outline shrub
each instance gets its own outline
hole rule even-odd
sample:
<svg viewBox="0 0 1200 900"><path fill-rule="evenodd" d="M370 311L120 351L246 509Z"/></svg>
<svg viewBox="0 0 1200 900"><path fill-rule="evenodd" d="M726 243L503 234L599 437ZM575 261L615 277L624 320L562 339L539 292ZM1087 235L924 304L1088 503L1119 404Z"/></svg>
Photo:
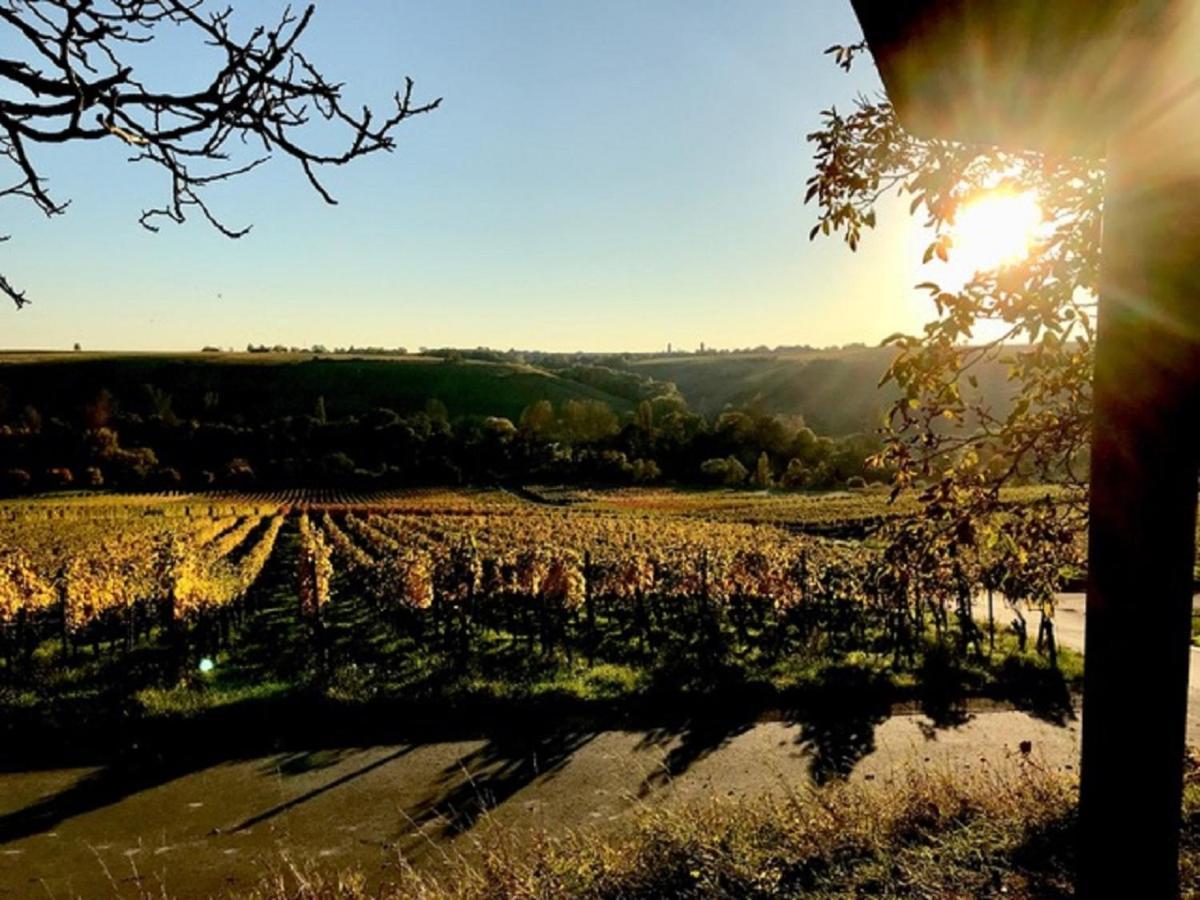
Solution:
<svg viewBox="0 0 1200 900"><path fill-rule="evenodd" d="M46 469L45 480L48 488L52 490L64 490L70 487L74 482L74 476L69 468L60 467Z"/></svg>
<svg viewBox="0 0 1200 900"><path fill-rule="evenodd" d="M248 487L254 483L255 474L248 460L241 458L234 458L226 465L224 473L224 480L233 487Z"/></svg>
<svg viewBox="0 0 1200 900"><path fill-rule="evenodd" d="M654 460L638 458L632 461L633 473L633 479L635 483L647 483L656 481L661 478L661 471L658 465Z"/></svg>
<svg viewBox="0 0 1200 900"><path fill-rule="evenodd" d="M176 468L170 467L158 467L152 474L150 482L156 490L176 490L182 485L183 479L182 475Z"/></svg>
<svg viewBox="0 0 1200 900"><path fill-rule="evenodd" d="M727 486L737 486L744 483L748 474L746 467L734 456L723 458L715 458L704 461L701 465L700 469L705 478L711 482Z"/></svg>
<svg viewBox="0 0 1200 900"><path fill-rule="evenodd" d="M0 489L5 493L21 493L29 489L32 479L30 472L17 468L4 471L0 477Z"/></svg>

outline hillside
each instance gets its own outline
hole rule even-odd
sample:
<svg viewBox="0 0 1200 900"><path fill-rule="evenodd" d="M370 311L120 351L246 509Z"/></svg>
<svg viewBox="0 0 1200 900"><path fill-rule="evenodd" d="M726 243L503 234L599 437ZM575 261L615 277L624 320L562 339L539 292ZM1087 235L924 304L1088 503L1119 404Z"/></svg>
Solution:
<svg viewBox="0 0 1200 900"><path fill-rule="evenodd" d="M164 400L178 417L258 420L313 413L320 397L330 420L385 407L403 415L423 409L431 399L444 403L451 417L504 416L516 421L524 408L535 401L601 400L621 414L635 407L639 391L659 392L649 379L675 384L690 409L712 418L730 407L801 416L816 433L835 436L874 431L896 394L894 388L877 386L895 352L888 347L770 353L727 353L699 356L630 357L623 361L581 357L569 364L549 357L543 367L516 362L469 359L453 362L429 356L353 356L300 353L52 353L0 352L0 416L31 406L44 415L71 421L106 388L123 412L153 413ZM996 363L977 372L981 391L994 406L1001 407L1006 393L1004 368ZM616 371L596 366L603 361L615 366Z"/></svg>
<svg viewBox="0 0 1200 900"><path fill-rule="evenodd" d="M558 403L567 400L601 399L620 413L632 407L629 400L529 366L471 361L452 362L420 357L315 357L311 354L206 354L0 353L0 399L12 411L31 405L43 414L71 418L105 388L127 412L151 412L146 384L167 395L172 412L185 418L217 407L224 418L238 416L253 419L312 413L321 397L330 419L386 407L402 414L420 410L433 398L445 404L451 417L499 415L516 419L528 404L543 399Z"/></svg>
<svg viewBox="0 0 1200 900"><path fill-rule="evenodd" d="M751 407L766 413L798 414L819 434L839 435L874 430L897 393L892 385L882 389L878 386L894 355L894 348L873 348L779 353L655 357L632 360L631 370L650 377L675 383L691 408L712 417L727 408ZM1006 394L1004 369L995 363L979 372L980 389L992 403L1000 407Z"/></svg>

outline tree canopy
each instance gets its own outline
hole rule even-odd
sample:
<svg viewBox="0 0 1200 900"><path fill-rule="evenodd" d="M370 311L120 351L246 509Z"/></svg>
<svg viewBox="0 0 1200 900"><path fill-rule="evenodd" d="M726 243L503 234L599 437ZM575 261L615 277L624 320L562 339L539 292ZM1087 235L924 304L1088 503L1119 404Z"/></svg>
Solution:
<svg viewBox="0 0 1200 900"><path fill-rule="evenodd" d="M830 107L822 112L822 128L808 136L815 150L816 173L808 180L806 202L815 204L819 215L809 237L840 236L853 252L876 225L882 201L892 194L908 199L908 211L930 234L923 261L931 276L914 288L930 296L934 314L919 334L896 334L884 340L898 352L885 376L900 392L881 426L886 447L876 460L895 472L894 492L917 491L928 515L898 528L909 532L896 535L899 547L919 546L932 567L961 553L988 555L1000 547L1028 555L1035 551L1046 559L1038 591L1049 600L1055 588L1054 572L1079 560L1071 534L1078 534L1085 508L1104 172L1100 160L1006 151L992 147L914 138L903 129L887 97L859 96L849 112ZM985 192L1033 193L1045 218L1027 256L1012 263L973 273L961 284L943 284L946 263L954 258L956 218L968 203ZM1072 502L1057 500L1016 514L1002 505L1000 488L1017 480L1067 484ZM1005 366L1011 390L1007 403L991 402L977 389L976 372L995 363ZM861 42L828 48L836 64L847 70L867 48Z"/></svg>

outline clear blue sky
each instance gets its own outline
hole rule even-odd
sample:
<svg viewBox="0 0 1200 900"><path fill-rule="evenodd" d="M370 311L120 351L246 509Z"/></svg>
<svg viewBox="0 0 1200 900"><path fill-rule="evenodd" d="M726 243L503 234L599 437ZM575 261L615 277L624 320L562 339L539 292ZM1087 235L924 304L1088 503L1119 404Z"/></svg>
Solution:
<svg viewBox="0 0 1200 900"><path fill-rule="evenodd" d="M442 109L402 126L398 151L328 175L340 206L323 206L298 170L282 159L209 197L231 224L254 223L253 233L237 242L222 238L198 220L151 235L137 225L139 211L160 201L165 187L158 172L126 165L120 145L39 153L56 195L73 200L68 215L49 221L20 203L5 201L0 270L37 300L23 312L0 309L0 347L183 349L261 342L609 350L678 347L876 341L893 330L914 330L927 312L910 289L915 242L903 213L891 217L856 256L834 241L807 242L814 211L801 203L812 154L804 139L824 106L879 87L868 62L850 77L835 68L821 50L859 35L847 0L656 0L473 0L325 0L307 38L311 55L357 99L384 101L409 73L422 97L444 96Z"/></svg>

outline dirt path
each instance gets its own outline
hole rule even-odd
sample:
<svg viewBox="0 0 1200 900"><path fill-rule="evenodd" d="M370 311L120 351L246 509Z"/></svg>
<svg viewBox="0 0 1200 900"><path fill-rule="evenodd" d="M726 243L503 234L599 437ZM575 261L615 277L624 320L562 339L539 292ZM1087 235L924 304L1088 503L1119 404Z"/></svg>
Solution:
<svg viewBox="0 0 1200 900"><path fill-rule="evenodd" d="M1055 634L1060 645L1084 652L1085 595L1081 593L1066 593L1058 595L1055 614ZM1188 744L1200 745L1200 648L1192 647L1189 686L1189 709L1187 731ZM997 627L1006 626L1013 616L1004 607L1000 598L994 600L996 613ZM1028 625L1031 641L1036 638L1037 624L1037 615L1028 616ZM976 604L976 617L982 619L986 618L986 601L981 598ZM1200 610L1200 595L1196 596L1194 606Z"/></svg>
<svg viewBox="0 0 1200 900"><path fill-rule="evenodd" d="M1054 725L1018 712L989 712L941 729L921 715L897 716L840 734L846 757L808 726L776 722L702 732L561 732L532 744L506 746L493 740L371 747L272 755L220 764L122 792L104 770L84 769L0 774L0 897L136 896L139 889L158 891L163 884L178 897L201 897L252 885L265 865L282 866L285 859L306 860L337 868L361 867L375 880L386 879L404 857L418 865L434 865L447 854L468 855L493 825L556 830L566 827L620 828L642 807L696 803L718 798L794 792L847 767L854 778L887 779L914 765L962 769L1012 765L1020 741L1032 741L1035 757L1055 767L1072 767L1077 752L1078 724Z"/></svg>

